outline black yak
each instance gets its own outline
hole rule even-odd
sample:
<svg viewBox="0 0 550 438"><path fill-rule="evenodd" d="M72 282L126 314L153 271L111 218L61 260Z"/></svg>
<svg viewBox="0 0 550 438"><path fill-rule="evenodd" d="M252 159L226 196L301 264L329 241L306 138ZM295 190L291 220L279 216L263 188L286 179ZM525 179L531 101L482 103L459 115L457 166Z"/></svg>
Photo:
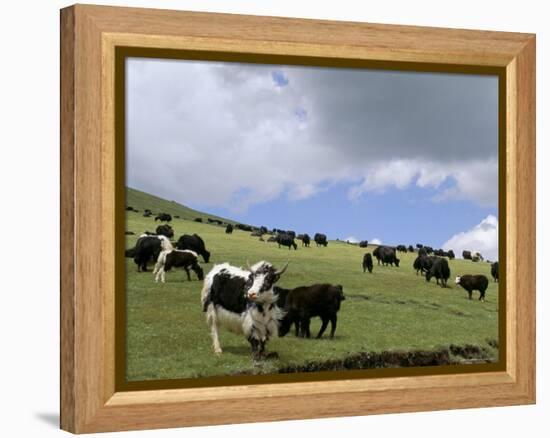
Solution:
<svg viewBox="0 0 550 438"><path fill-rule="evenodd" d="M297 335L304 337L310 338L310 321L312 317L319 316L322 321L322 325L316 338L321 338L330 320L331 328L330 338L334 338L337 322L337 314L340 308L341 301L345 300L342 285L320 284L315 285L298 287L291 290L275 287L275 293L282 297L279 301L280 304L284 299L284 316L280 324L279 333L281 337L286 335L293 324L298 325Z"/></svg>
<svg viewBox="0 0 550 438"><path fill-rule="evenodd" d="M473 299L472 298L472 291L477 290L480 292L479 301L484 302L485 300L485 293L489 283L488 278L484 275L467 275L457 276L455 280L455 284L462 286L468 293L469 300Z"/></svg>
<svg viewBox="0 0 550 438"><path fill-rule="evenodd" d="M200 236L196 234L191 235L187 235L183 234L179 239L176 245L176 248L182 250L191 250L202 256L205 263L209 263L210 256L211 256L210 252L206 250L204 242Z"/></svg>
<svg viewBox="0 0 550 438"><path fill-rule="evenodd" d="M436 257L430 269L426 273L426 281L430 281L432 277L436 277L436 283L443 287L447 287L447 282L451 275L449 266L448 261L444 258Z"/></svg>

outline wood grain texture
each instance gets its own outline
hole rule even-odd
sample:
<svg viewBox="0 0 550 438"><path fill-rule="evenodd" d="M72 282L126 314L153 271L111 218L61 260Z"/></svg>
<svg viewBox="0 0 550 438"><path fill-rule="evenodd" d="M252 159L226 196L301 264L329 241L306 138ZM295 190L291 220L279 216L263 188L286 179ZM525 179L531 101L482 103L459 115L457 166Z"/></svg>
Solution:
<svg viewBox="0 0 550 438"><path fill-rule="evenodd" d="M535 207L535 36L524 34L352 23L76 5L61 11L61 236L61 427L76 433L182 426L429 410L533 403L535 398ZM155 391L115 392L114 377L114 239L115 195L114 51L116 46L169 48L173 49L372 60L415 64L432 63L506 68L506 206L507 372L313 382Z"/></svg>
<svg viewBox="0 0 550 438"><path fill-rule="evenodd" d="M61 12L61 18L60 77L60 134L61 146L60 155L61 159L60 192L60 219L61 235L60 252L61 256L60 265L60 319L60 380L61 384L60 403L60 417L61 427L66 430L75 430L74 408L75 404L75 301L74 272L75 268L74 233L74 149L75 145L74 130L75 105L74 98L74 82L75 68L74 49L75 44L74 21L74 9L66 9Z"/></svg>

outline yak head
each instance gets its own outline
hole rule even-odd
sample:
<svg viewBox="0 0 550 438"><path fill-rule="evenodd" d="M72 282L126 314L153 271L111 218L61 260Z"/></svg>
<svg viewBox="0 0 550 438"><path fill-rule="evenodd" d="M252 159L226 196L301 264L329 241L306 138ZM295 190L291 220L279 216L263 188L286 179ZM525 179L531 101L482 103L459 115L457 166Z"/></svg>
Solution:
<svg viewBox="0 0 550 438"><path fill-rule="evenodd" d="M262 302L273 301L276 297L273 291L273 286L280 278L287 268L289 263L287 262L281 270L276 270L269 262L261 261L252 266L249 266L250 274L245 284L245 294L246 298L252 301L262 303Z"/></svg>

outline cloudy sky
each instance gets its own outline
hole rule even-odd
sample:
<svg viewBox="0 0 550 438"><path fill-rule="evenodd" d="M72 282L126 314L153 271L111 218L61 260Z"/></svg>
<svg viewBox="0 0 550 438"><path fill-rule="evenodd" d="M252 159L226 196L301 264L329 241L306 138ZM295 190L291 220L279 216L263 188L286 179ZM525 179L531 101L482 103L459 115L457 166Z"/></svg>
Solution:
<svg viewBox="0 0 550 438"><path fill-rule="evenodd" d="M494 76L444 74L243 64L131 58L127 60L127 185L208 212L248 223L312 233L325 232L330 238L369 240L392 244L422 243L456 250L477 249L491 259L497 259L498 201L498 79Z"/></svg>

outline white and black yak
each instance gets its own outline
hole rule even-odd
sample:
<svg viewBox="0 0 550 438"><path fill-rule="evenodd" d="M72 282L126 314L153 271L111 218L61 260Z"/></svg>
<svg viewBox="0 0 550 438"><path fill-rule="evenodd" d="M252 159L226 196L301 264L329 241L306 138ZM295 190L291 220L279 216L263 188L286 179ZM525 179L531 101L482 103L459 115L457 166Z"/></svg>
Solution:
<svg viewBox="0 0 550 438"><path fill-rule="evenodd" d="M133 250L133 259L138 268L138 272L147 272L147 263L151 261L157 260L161 252L174 249L170 241L166 236L160 235L154 235L142 234L138 239Z"/></svg>
<svg viewBox="0 0 550 438"><path fill-rule="evenodd" d="M473 290L477 290L480 292L479 301L484 302L485 300L485 293L489 283L488 278L484 275L471 275L467 275L457 276L455 280L455 284L462 286L468 293L469 300L473 299L472 298L472 294Z"/></svg>
<svg viewBox="0 0 550 438"><path fill-rule="evenodd" d="M179 267L183 268L187 275L188 281L191 281L189 269L193 270L201 282L204 278L204 273L198 262L198 255L196 252L189 250L168 250L166 251L161 251L158 257L153 273L155 276L155 282L158 282L159 278L164 284L165 280L165 275L166 271L170 271L173 267Z"/></svg>
<svg viewBox="0 0 550 438"><path fill-rule="evenodd" d="M234 333L242 335L249 341L254 359L259 359L266 357L265 350L266 343L270 338L278 336L279 321L283 318L283 313L276 302L278 298L273 288L275 284L288 267L288 263L279 271L275 269L271 263L261 261L246 269L236 267L227 263L215 265L205 278L201 295L202 307L206 315L207 324L210 328L214 352L218 354L222 353L218 331L221 326Z"/></svg>

